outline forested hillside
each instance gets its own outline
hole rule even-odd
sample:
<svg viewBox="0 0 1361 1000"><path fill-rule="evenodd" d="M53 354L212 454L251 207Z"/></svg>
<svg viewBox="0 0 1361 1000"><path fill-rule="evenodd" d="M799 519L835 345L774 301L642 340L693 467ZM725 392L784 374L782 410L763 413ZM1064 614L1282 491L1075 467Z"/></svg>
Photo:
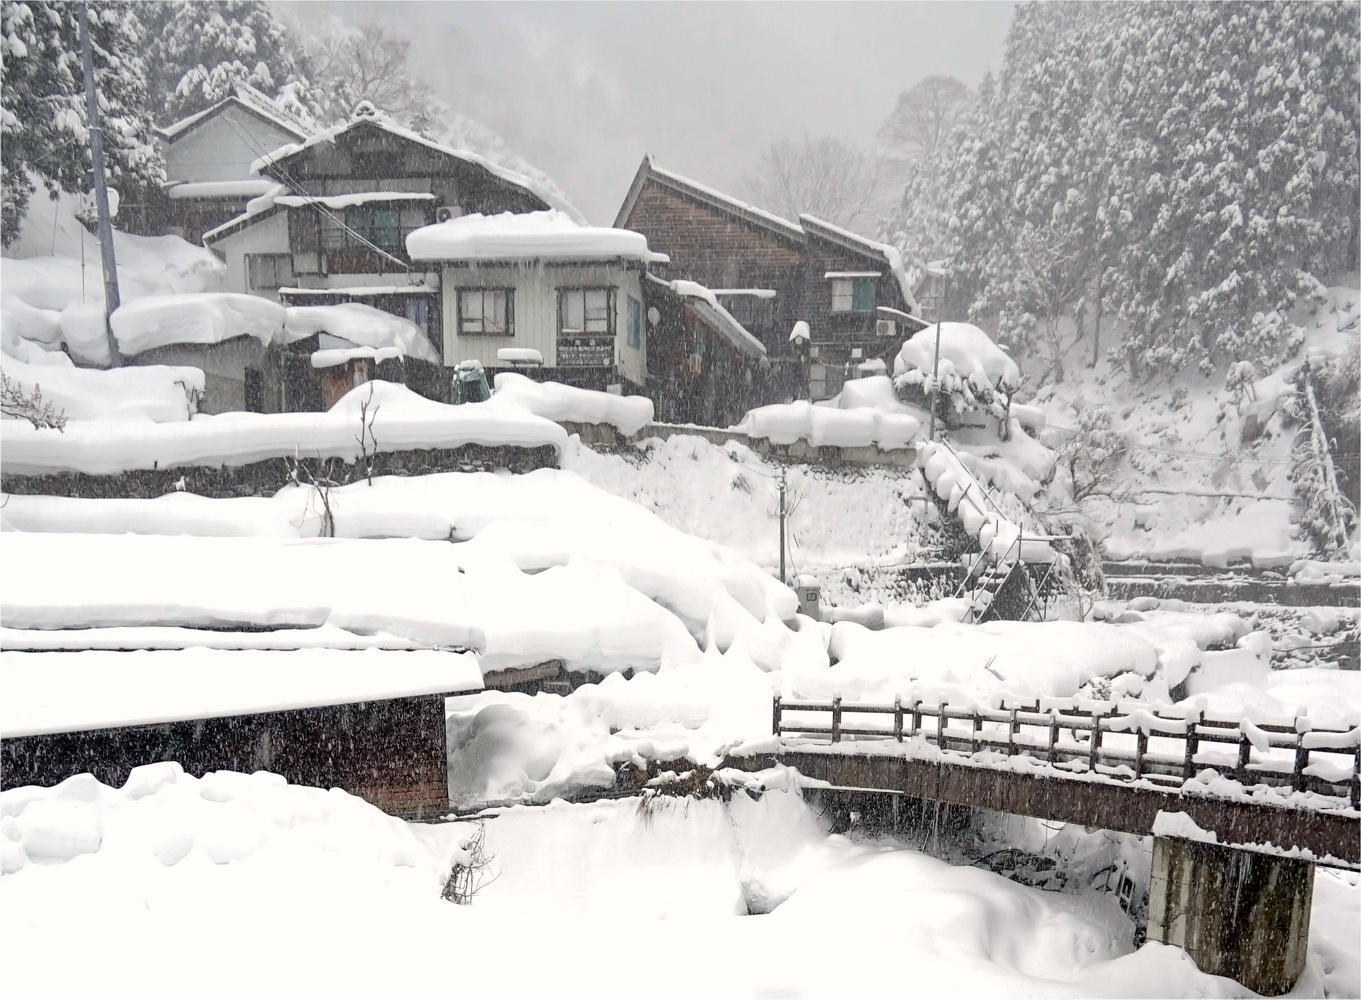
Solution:
<svg viewBox="0 0 1361 1000"><path fill-rule="evenodd" d="M1284 314L1320 288L1354 276L1358 267L1358 67L1361 56L1356 5L1347 3L1192 3L1028 4L1017 9L1001 75L985 80L971 112L937 152L914 162L900 209L888 225L889 234L919 268L931 260L949 258L948 309L982 321L1013 349L1026 354L1043 381L1062 379L1067 369L1107 352L1129 373L1223 372L1236 361L1271 367L1301 336Z"/></svg>

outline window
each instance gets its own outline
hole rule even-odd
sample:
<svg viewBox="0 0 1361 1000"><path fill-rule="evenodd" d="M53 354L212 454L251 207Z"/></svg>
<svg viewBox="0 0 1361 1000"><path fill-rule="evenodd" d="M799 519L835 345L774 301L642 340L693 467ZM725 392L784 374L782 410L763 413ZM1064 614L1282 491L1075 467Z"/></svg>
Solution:
<svg viewBox="0 0 1361 1000"><path fill-rule="evenodd" d="M559 333L563 335L602 334L613 334L612 310L611 306L612 290L607 288L586 288L582 289L562 289L559 293Z"/></svg>
<svg viewBox="0 0 1361 1000"><path fill-rule="evenodd" d="M872 312L875 308L875 278L836 278L831 281L832 295L832 312Z"/></svg>
<svg viewBox="0 0 1361 1000"><path fill-rule="evenodd" d="M293 280L293 272L291 254L252 254L247 256L248 279L250 289L256 291L273 290L290 285Z"/></svg>
<svg viewBox="0 0 1361 1000"><path fill-rule="evenodd" d="M458 295L458 329L461 336L477 336L486 335L509 336L514 334L514 295L511 289L460 289Z"/></svg>
<svg viewBox="0 0 1361 1000"><path fill-rule="evenodd" d="M354 233L356 241L362 245L361 238L384 250L391 252L401 249L399 209L390 204L352 206L344 210L345 226Z"/></svg>
<svg viewBox="0 0 1361 1000"><path fill-rule="evenodd" d="M642 306L638 300L630 296L628 300L628 347L641 350L642 344Z"/></svg>

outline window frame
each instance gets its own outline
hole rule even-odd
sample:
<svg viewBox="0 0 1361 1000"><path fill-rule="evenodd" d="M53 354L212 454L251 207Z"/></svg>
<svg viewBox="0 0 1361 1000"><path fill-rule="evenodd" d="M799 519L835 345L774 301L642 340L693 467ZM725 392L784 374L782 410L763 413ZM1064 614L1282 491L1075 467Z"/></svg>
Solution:
<svg viewBox="0 0 1361 1000"><path fill-rule="evenodd" d="M869 314L875 312L877 297L877 279L866 277L831 278L831 312L835 314ZM857 292L868 290L868 305L856 306Z"/></svg>
<svg viewBox="0 0 1361 1000"><path fill-rule="evenodd" d="M615 310L615 288L611 286L593 285L591 286L569 286L559 287L557 291L557 337L616 337ZM586 296L594 292L603 293L605 297L605 327L602 331L590 329L590 319L586 311ZM582 329L568 328L566 322L566 311L569 297L576 295L582 296Z"/></svg>
<svg viewBox="0 0 1361 1000"><path fill-rule="evenodd" d="M510 287L493 286L458 287L456 301L456 328L458 337L515 337L514 289ZM481 310L478 322L485 324L485 303L487 295L504 295L504 329L500 331L470 330L465 327L469 320L465 310L465 299L474 295L478 295L481 300Z"/></svg>
<svg viewBox="0 0 1361 1000"><path fill-rule="evenodd" d="M253 253L244 255L248 288L252 291L270 291L277 292L280 288L288 286L296 276L293 265L293 256L291 252L272 252L270 253ZM262 263L267 261L272 262L274 284L256 284L254 269L257 262ZM286 267L288 276L287 281L280 275L281 263Z"/></svg>

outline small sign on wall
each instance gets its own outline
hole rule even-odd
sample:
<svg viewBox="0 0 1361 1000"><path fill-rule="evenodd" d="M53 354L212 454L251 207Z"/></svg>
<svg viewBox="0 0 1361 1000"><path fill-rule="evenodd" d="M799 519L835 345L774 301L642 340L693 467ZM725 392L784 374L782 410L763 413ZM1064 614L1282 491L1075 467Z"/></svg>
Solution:
<svg viewBox="0 0 1361 1000"><path fill-rule="evenodd" d="M557 342L557 366L579 366L612 367L615 362L613 337L560 337Z"/></svg>

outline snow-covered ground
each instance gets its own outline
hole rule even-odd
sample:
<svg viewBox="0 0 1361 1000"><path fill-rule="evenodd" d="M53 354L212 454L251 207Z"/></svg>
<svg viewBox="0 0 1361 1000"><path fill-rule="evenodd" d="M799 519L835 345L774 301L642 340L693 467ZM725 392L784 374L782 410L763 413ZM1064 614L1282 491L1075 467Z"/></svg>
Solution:
<svg viewBox="0 0 1361 1000"><path fill-rule="evenodd" d="M457 990L494 995L823 998L844 993L849 976L866 996L912 986L930 996L1248 996L1236 983L1200 973L1181 950L1157 944L1131 947L1132 926L1109 895L1029 889L977 868L952 866L901 843L832 836L779 772L765 776L772 789L759 799L621 801L507 810L484 824L489 879L468 907L443 901L440 891L474 825L407 825L342 792L290 786L271 775L218 772L196 780L163 763L137 771L120 790L85 776L44 791L17 790L0 794L4 872L0 882L0 930L6 943L5 986L16 995L90 995L135 982L143 995L166 995L192 983L199 996L363 994ZM1357 995L1357 878L1324 873L1316 880L1310 956L1294 996Z"/></svg>

